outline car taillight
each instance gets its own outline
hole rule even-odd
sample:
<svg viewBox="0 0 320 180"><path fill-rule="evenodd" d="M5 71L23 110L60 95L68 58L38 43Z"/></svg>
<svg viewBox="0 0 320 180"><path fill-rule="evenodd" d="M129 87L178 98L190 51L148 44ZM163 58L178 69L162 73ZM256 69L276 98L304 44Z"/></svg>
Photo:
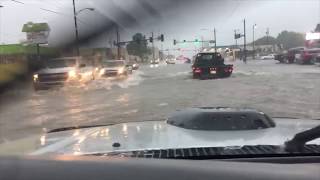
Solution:
<svg viewBox="0 0 320 180"><path fill-rule="evenodd" d="M312 56L313 55L306 51L303 51L302 56L303 56L303 60L306 61L308 61Z"/></svg>
<svg viewBox="0 0 320 180"><path fill-rule="evenodd" d="M310 55L307 51L303 51L303 56L305 56L305 57Z"/></svg>
<svg viewBox="0 0 320 180"><path fill-rule="evenodd" d="M196 73L201 73L201 69L199 68L195 68L194 71Z"/></svg>

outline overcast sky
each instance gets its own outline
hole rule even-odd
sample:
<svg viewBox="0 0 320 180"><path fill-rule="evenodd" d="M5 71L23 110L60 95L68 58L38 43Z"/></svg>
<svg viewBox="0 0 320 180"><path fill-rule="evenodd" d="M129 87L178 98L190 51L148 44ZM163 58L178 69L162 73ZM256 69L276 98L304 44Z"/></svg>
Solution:
<svg viewBox="0 0 320 180"><path fill-rule="evenodd" d="M94 7L95 11L91 12L87 11L82 12L79 16L79 30L82 37L90 37L89 45L105 47L109 45L115 37L114 28L112 28L112 21L118 24L122 27L121 34L122 40L128 40L135 32L142 32L149 36L152 30L157 34L164 33L166 41L163 45L165 48L172 47L172 43L173 39L181 40L185 39L187 40L200 39L202 35L204 39L212 39L212 32L200 30L204 28L210 29L217 28L217 41L219 45L228 45L234 43L233 36L234 29L239 29L239 32L243 32L243 26L242 21L245 17L247 22L248 42L252 41L252 28L253 24L257 23L256 37L260 37L264 36L267 28L270 28L270 35L275 36L283 30L287 30L301 32L307 32L313 30L320 19L320 0L218 0L119 0L76 0L77 5L77 9L88 7ZM4 6L0 11L0 42L4 44L17 43L21 40L25 39L25 35L21 31L22 25L28 21L39 22L48 22L51 28L51 32L49 44L53 45L57 45L62 42L66 43L74 40L74 25L72 13L72 0L19 0L25 4L12 2L11 0L0 0L0 4ZM43 9L46 9L55 12L49 12Z"/></svg>

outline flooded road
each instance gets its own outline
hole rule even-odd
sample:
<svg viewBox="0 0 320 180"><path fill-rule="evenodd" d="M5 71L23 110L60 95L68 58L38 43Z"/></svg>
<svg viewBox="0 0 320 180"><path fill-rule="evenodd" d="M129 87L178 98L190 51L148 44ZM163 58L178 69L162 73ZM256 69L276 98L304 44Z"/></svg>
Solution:
<svg viewBox="0 0 320 180"><path fill-rule="evenodd" d="M51 129L71 126L104 124L135 121L155 120L164 119L171 113L178 109L200 106L217 106L250 107L257 108L273 116L281 117L320 118L320 67L315 65L277 64L274 60L266 61L255 60L244 64L240 62L235 63L235 71L231 78L210 80L198 80L192 79L190 64L161 65L157 67L144 65L126 79L99 79L82 86L70 87L34 92L30 85L22 89L14 90L1 96L0 117L0 143L41 133Z"/></svg>

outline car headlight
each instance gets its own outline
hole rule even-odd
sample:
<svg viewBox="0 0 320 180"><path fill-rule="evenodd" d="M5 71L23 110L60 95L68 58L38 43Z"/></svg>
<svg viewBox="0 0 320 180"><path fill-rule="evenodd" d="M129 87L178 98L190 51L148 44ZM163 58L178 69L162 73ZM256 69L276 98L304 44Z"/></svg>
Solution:
<svg viewBox="0 0 320 180"><path fill-rule="evenodd" d="M69 71L68 73L69 79L71 77L72 78L76 78L76 71L72 70L73 71Z"/></svg>
<svg viewBox="0 0 320 180"><path fill-rule="evenodd" d="M36 81L38 80L38 74L34 74L33 76L33 80Z"/></svg>
<svg viewBox="0 0 320 180"><path fill-rule="evenodd" d="M99 72L99 75L103 75L105 73L105 69L101 69Z"/></svg>
<svg viewBox="0 0 320 180"><path fill-rule="evenodd" d="M137 67L137 64L133 64L132 67Z"/></svg>
<svg viewBox="0 0 320 180"><path fill-rule="evenodd" d="M124 72L124 68L120 68L119 70L118 68L118 74L122 74Z"/></svg>

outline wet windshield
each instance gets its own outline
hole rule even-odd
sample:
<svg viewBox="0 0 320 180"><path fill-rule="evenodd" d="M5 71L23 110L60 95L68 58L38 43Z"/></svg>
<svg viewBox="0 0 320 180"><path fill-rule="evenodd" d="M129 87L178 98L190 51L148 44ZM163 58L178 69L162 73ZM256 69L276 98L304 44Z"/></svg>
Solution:
<svg viewBox="0 0 320 180"><path fill-rule="evenodd" d="M57 1L47 0L0 0L0 154L21 153L31 153L43 148L53 150L52 154L58 153L75 155L92 152L139 149L153 149L201 146L279 145L299 132L320 124L320 79L320 0L139 0L132 1L120 0L61 0ZM240 130L244 122L253 117L249 114L234 115L243 109L251 108L275 121L275 127L250 131ZM190 120L201 124L215 121L231 123L221 124L229 131L187 129ZM168 124L166 120L173 114L187 109L201 107L194 120L188 110L181 121ZM118 125L99 128L80 128L110 124ZM56 129L65 130L58 133L46 133ZM217 119L210 109L215 113L221 113ZM260 118L251 121L260 124ZM227 108L236 108L230 113Z"/></svg>
<svg viewBox="0 0 320 180"><path fill-rule="evenodd" d="M76 60L72 59L60 59L58 60L47 60L46 63L46 67L51 68L58 68L71 67L75 67L76 65Z"/></svg>

